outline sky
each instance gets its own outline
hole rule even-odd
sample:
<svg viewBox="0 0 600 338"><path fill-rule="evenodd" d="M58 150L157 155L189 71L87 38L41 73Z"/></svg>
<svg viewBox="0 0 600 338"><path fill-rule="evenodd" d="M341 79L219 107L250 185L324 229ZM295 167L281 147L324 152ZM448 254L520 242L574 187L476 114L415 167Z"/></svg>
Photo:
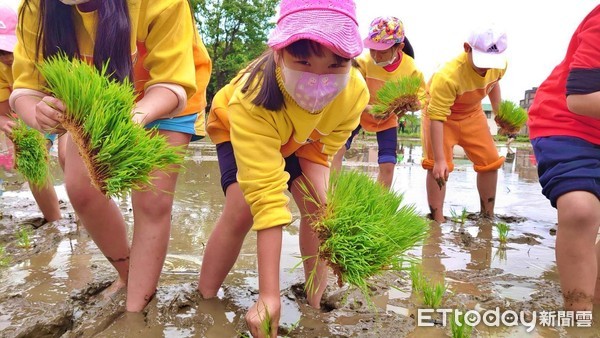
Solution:
<svg viewBox="0 0 600 338"><path fill-rule="evenodd" d="M583 19L600 2L589 0L461 0L415 0L411 1L395 0L355 0L357 7L357 14L361 35L365 38L370 21L378 16L396 16L403 21L406 35L414 48L417 67L423 72L427 82L438 66L460 54L471 29L491 22L507 31L507 51L508 69L500 83L503 97L518 104L524 97L525 90L538 86L564 57L569 42L573 33Z"/></svg>

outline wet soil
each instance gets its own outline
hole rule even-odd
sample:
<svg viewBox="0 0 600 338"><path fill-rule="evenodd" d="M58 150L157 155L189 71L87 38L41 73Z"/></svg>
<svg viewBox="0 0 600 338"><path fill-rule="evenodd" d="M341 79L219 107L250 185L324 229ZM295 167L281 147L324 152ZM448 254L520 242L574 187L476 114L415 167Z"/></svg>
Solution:
<svg viewBox="0 0 600 338"><path fill-rule="evenodd" d="M214 149L208 142L200 142L191 147L176 193L170 246L157 294L144 311L138 314L125 312L125 296L122 292L105 301L99 294L115 279L115 273L81 226L77 223L65 192L60 171L54 166L55 187L62 201L63 220L42 225L35 218L41 216L26 186L17 174L0 170L1 190L0 246L6 250L0 262L0 337L238 337L247 334L243 315L257 298L257 280L254 233L248 236L238 260L216 299L203 300L195 290L203 247L222 208L223 199ZM523 311L531 317L534 312L560 310L563 305L554 258L554 233L557 216L540 192L535 165L529 148L519 148L513 162L505 164L499 174L496 216L492 220L478 217L479 200L475 188L475 174L468 160L456 159L456 170L450 176L444 212L448 219L444 224L431 223L429 236L423 245L410 251L409 255L420 262L424 274L430 281L443 281L447 286L441 308L486 310L491 309ZM386 273L372 280L369 301L358 291L345 286L340 289L332 275L320 311L307 306L303 290L303 271L294 268L299 261L298 236L298 211L293 209L296 220L285 230L282 257L282 314L279 336L294 337L447 337L452 333L437 316L433 327L418 327L418 308L426 308L421 295L412 288L408 273ZM421 147L415 143L403 145L405 157L396 167L394 189L404 194L406 203L414 204L423 215L428 211L424 189L425 173L419 165ZM473 337L600 337L600 325L596 319L591 328L538 326L529 334L524 327L488 327L477 325ZM359 139L344 163L346 167L377 175L376 152L371 142ZM501 242L495 225L500 221L511 226L506 242ZM127 222L131 225L131 208L127 199L118 201ZM462 223L452 219L450 211L458 211L467 209L467 216ZM30 232L30 247L24 247L18 233L23 228ZM595 307L593 317L600 318L600 308Z"/></svg>

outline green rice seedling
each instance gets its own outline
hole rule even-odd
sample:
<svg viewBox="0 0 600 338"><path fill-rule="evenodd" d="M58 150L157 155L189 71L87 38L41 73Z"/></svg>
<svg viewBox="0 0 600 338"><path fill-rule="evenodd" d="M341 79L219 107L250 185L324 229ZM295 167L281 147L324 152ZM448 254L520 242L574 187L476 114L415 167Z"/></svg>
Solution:
<svg viewBox="0 0 600 338"><path fill-rule="evenodd" d="M271 319L269 311L267 306L265 304L264 309L265 314L261 321L260 328L261 331L265 337L271 337L272 332Z"/></svg>
<svg viewBox="0 0 600 338"><path fill-rule="evenodd" d="M437 309L441 304L447 288L445 282L432 283L430 282L425 282L422 287L422 293L423 303L430 308Z"/></svg>
<svg viewBox="0 0 600 338"><path fill-rule="evenodd" d="M100 71L78 59L70 59L64 55L57 55L46 60L37 66L47 82L47 90L63 102L66 107L62 124L77 145L91 177L92 184L108 197L123 196L132 189L141 190L150 188L152 178L151 174L154 170L173 171L183 162L183 149L170 146L165 137L157 134L155 129L147 130L131 120L136 96L132 85L129 81L119 82L109 78L106 64Z"/></svg>
<svg viewBox="0 0 600 338"><path fill-rule="evenodd" d="M466 221L468 214L466 207L463 207L463 208L460 214L455 210L453 209L450 210L452 221L456 223L464 224Z"/></svg>
<svg viewBox="0 0 600 338"><path fill-rule="evenodd" d="M409 272L412 284L412 289L415 291L420 292L422 291L424 286L427 282L424 276L423 277L422 269L420 265L413 264Z"/></svg>
<svg viewBox="0 0 600 338"><path fill-rule="evenodd" d="M23 227L17 233L17 244L19 247L27 249L31 247L31 242L32 232L30 229Z"/></svg>
<svg viewBox="0 0 600 338"><path fill-rule="evenodd" d="M367 280L371 277L389 270L398 272L410 268L406 263L411 260L404 253L424 240L428 232L428 225L424 218L418 215L413 205L402 205L403 195L387 189L370 178L367 174L354 171L344 171L331 174L326 203L320 203L310 198L306 201L321 206L321 210L312 221L316 233L320 241L318 256L327 262L337 277L339 286L348 283L359 288L368 297ZM308 188L304 184L303 188L308 197ZM311 291L307 280L307 291Z"/></svg>
<svg viewBox="0 0 600 338"><path fill-rule="evenodd" d="M503 100L500 105L499 110L495 117L495 121L499 127L498 133L501 135L508 135L517 133L524 125L528 119L528 115L526 110L512 102L507 100Z"/></svg>
<svg viewBox="0 0 600 338"><path fill-rule="evenodd" d="M37 187L42 187L47 184L50 175L48 161L49 159L46 147L46 140L40 132L34 129L27 127L23 121L18 119L10 137L15 147L15 169L20 173L33 185Z"/></svg>
<svg viewBox="0 0 600 338"><path fill-rule="evenodd" d="M453 338L470 338L473 328L472 326L466 324L465 315L465 311L461 311L460 314L453 312L450 317L451 332Z"/></svg>
<svg viewBox="0 0 600 338"><path fill-rule="evenodd" d="M4 246L0 246L0 267L4 267L8 266L10 262L10 258L7 254Z"/></svg>
<svg viewBox="0 0 600 338"><path fill-rule="evenodd" d="M508 224L501 222L499 223L497 223L496 226L498 232L499 240L502 243L506 243L507 241L508 234L510 229L510 227Z"/></svg>
<svg viewBox="0 0 600 338"><path fill-rule="evenodd" d="M373 105L371 112L375 116L386 116L393 113L397 115L399 118L410 111L417 111L421 109L418 93L421 86L421 79L417 77L407 76L385 82L383 86L376 93L377 99L377 103Z"/></svg>

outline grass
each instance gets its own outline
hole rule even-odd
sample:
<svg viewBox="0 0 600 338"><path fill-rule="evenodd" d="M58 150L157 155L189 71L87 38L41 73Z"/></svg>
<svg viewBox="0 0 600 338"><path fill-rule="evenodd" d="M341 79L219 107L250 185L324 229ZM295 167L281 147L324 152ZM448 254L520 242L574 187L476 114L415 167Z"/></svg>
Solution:
<svg viewBox="0 0 600 338"><path fill-rule="evenodd" d="M406 76L398 79L387 81L376 93L377 99L377 103L373 105L371 113L376 116L384 116L393 113L399 117L403 116L406 112L413 111L417 111L421 109L418 93L421 87L421 79L417 77Z"/></svg>
<svg viewBox="0 0 600 338"><path fill-rule="evenodd" d="M4 246L0 246L0 267L5 267L9 265L10 261L10 257L7 255L6 250Z"/></svg>
<svg viewBox="0 0 600 338"><path fill-rule="evenodd" d="M422 289L421 291L422 295L423 303L430 308L437 309L442 303L447 287L444 281L440 282L434 283L427 281L422 285Z"/></svg>
<svg viewBox="0 0 600 338"><path fill-rule="evenodd" d="M450 322L451 328L452 338L470 338L473 328L472 326L466 324L465 317L465 311L462 311L458 317L454 311L451 315Z"/></svg>
<svg viewBox="0 0 600 338"><path fill-rule="evenodd" d="M183 162L183 149L170 146L165 137L156 134L156 129L147 130L132 121L132 112L134 108L136 95L132 84L128 81L120 82L110 79L106 65L100 71L78 59L69 60L65 55L57 55L47 59L37 66L47 82L47 90L64 103L66 108L62 125L70 134L77 145L92 180L92 184L108 197L126 195L131 189L146 190L151 187L152 172L156 170L173 171Z"/></svg>
<svg viewBox="0 0 600 338"><path fill-rule="evenodd" d="M510 228L511 227L507 224L502 222L500 222L496 224L497 232L498 230L499 241L502 243L506 243L507 241L508 235Z"/></svg>
<svg viewBox="0 0 600 338"><path fill-rule="evenodd" d="M23 227L17 233L17 244L19 247L27 249L31 247L32 242L31 239L32 235L32 231L30 229Z"/></svg>
<svg viewBox="0 0 600 338"><path fill-rule="evenodd" d="M452 208L450 210L452 221L456 223L464 224L466 221L468 214L466 207L463 207L463 208L460 214L458 214L458 212Z"/></svg>
<svg viewBox="0 0 600 338"><path fill-rule="evenodd" d="M500 105L499 109L495 118L496 122L500 128L498 132L500 134L507 135L516 133L524 126L527 121L528 117L527 111L513 102L507 100L503 100Z"/></svg>
<svg viewBox="0 0 600 338"><path fill-rule="evenodd" d="M37 130L27 127L23 121L18 119L10 137L15 147L15 169L20 173L33 185L37 187L42 187L47 184L50 176L48 162L48 152L46 148L46 141L43 135Z"/></svg>
<svg viewBox="0 0 600 338"><path fill-rule="evenodd" d="M338 285L341 286L345 283L355 286L368 297L368 278L388 271L400 271L409 268L405 263L412 260L404 253L424 240L428 232L427 222L417 213L414 205L402 205L403 196L385 188L364 173L348 170L331 174L326 203L320 203L309 197L306 201L321 206L320 212L312 221L320 243L318 258L325 260L338 278ZM304 193L308 196L308 187L303 185ZM309 287L309 280L305 286Z"/></svg>

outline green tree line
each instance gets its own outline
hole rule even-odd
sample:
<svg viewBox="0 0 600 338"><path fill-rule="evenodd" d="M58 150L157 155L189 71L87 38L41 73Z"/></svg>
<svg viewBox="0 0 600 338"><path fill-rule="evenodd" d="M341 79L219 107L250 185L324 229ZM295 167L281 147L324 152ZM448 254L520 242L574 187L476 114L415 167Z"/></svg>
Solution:
<svg viewBox="0 0 600 338"><path fill-rule="evenodd" d="M280 0L190 0L198 26L200 34L213 62L213 70L207 90L207 99L210 104L215 93L226 84L244 67L252 60L261 54L266 48L267 36L274 26L275 22L276 7Z"/></svg>

